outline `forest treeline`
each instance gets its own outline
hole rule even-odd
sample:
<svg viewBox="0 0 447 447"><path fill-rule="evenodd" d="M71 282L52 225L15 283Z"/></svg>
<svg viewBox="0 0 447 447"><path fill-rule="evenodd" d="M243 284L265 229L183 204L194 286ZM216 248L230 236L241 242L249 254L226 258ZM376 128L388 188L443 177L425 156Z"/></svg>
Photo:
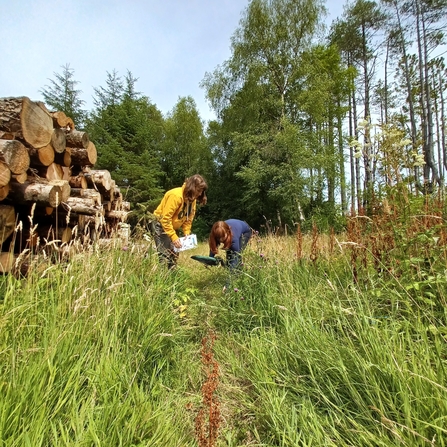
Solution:
<svg viewBox="0 0 447 447"><path fill-rule="evenodd" d="M131 222L136 223L157 205L165 190L180 185L189 174L202 173L209 182L208 204L200 209L195 231L204 233L213 220L234 217L246 220L252 227L292 231L299 222L304 229L316 221L321 227L342 229L345 215L353 213L373 213L376 206L403 188L413 197L443 191L447 166L445 112L447 74L444 59L447 0L356 0L346 4L342 15L326 27L324 2L316 0L250 0L231 39L231 56L212 72L205 74L201 84L217 119L204 123L192 97L181 97L166 116L136 87L137 79L130 70L122 77L116 71L108 72L104 86L95 88L94 107L89 111L84 110L74 71L68 64L41 92L46 104L71 116L78 127L87 131L98 152L98 168L108 169L132 206Z"/></svg>

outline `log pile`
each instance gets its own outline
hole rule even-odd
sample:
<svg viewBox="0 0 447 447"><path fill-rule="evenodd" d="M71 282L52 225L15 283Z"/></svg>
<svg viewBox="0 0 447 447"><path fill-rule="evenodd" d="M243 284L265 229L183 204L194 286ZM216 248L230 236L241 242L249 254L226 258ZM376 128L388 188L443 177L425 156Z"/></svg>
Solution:
<svg viewBox="0 0 447 447"><path fill-rule="evenodd" d="M96 148L86 132L75 129L73 120L60 111L49 112L43 103L32 101L26 97L0 98L0 273L9 272L18 255L28 248L43 246L51 241L53 245L67 244L76 237L91 241L101 237L110 237L126 219L130 208L108 171L93 168L98 158Z"/></svg>

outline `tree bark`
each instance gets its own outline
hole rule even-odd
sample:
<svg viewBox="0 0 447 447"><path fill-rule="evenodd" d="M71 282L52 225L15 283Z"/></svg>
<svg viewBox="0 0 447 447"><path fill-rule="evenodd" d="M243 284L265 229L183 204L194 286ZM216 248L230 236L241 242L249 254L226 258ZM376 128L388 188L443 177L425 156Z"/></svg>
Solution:
<svg viewBox="0 0 447 447"><path fill-rule="evenodd" d="M72 176L69 180L69 183L72 188L78 188L87 189L88 187L87 180L84 176L83 174L80 174L76 176Z"/></svg>
<svg viewBox="0 0 447 447"><path fill-rule="evenodd" d="M101 195L97 190L93 189L71 188L71 196L74 197L88 198L94 200L95 204L101 206L102 204L102 200Z"/></svg>
<svg viewBox="0 0 447 447"><path fill-rule="evenodd" d="M10 140L0 139L0 161L4 161L8 164L9 168L13 174L20 174L27 171L30 165L30 157L27 149L20 141L16 140Z"/></svg>
<svg viewBox="0 0 447 447"><path fill-rule="evenodd" d="M87 149L90 141L89 137L87 133L82 131L73 130L71 131L66 133L66 141L68 146Z"/></svg>
<svg viewBox="0 0 447 447"><path fill-rule="evenodd" d="M92 167L96 163L97 159L97 154L96 147L91 141L87 148L71 147L71 155L72 165L76 166L81 169L86 166Z"/></svg>
<svg viewBox="0 0 447 447"><path fill-rule="evenodd" d="M61 187L57 185L53 185L49 183L43 183L33 182L35 183L26 182L23 184L18 183L10 184L11 188L10 195L14 201L20 204L27 204L35 202L38 205L42 206L57 207L61 202L61 198L63 197Z"/></svg>
<svg viewBox="0 0 447 447"><path fill-rule="evenodd" d="M97 190L102 193L110 190L112 181L110 172L106 170L88 170L83 173L87 181L88 186Z"/></svg>
<svg viewBox="0 0 447 447"><path fill-rule="evenodd" d="M73 120L69 117L67 117L65 113L61 111L57 111L55 112L51 112L50 114L52 118L53 122L55 128L64 128L70 131L70 130L74 130L75 128Z"/></svg>
<svg viewBox="0 0 447 447"><path fill-rule="evenodd" d="M113 210L109 211L106 211L105 216L106 218L110 218L119 220L123 222L127 219L128 212L120 210Z"/></svg>
<svg viewBox="0 0 447 447"><path fill-rule="evenodd" d="M66 210L71 212L72 211L78 214L84 214L93 216L99 214L99 215L103 214L102 208L96 205L94 200L89 198L69 197L64 203L63 205Z"/></svg>
<svg viewBox="0 0 447 447"><path fill-rule="evenodd" d="M33 147L38 148L49 145L53 131L53 124L51 116L46 112L36 103L25 97L19 97L17 98L0 98L0 130L13 134L15 137L23 139Z"/></svg>

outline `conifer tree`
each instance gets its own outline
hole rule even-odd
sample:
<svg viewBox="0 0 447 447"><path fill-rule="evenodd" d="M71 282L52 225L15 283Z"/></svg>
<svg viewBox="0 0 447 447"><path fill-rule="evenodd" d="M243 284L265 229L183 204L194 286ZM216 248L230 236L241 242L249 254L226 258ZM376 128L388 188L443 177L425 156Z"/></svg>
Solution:
<svg viewBox="0 0 447 447"><path fill-rule="evenodd" d="M147 98L136 91L135 86L137 79L133 77L132 73L128 72L123 80L115 72L107 74L107 87L95 89L96 94L95 101L96 107L88 121L87 127L90 137L95 143L98 153L97 167L109 170L120 188L132 205L132 209L138 214L137 204L142 204L144 209L154 208L162 195L162 190L160 186L161 170L160 161L161 145L164 138L164 122L162 114Z"/></svg>
<svg viewBox="0 0 447 447"><path fill-rule="evenodd" d="M74 69L70 68L69 64L62 66L62 73L54 73L55 79L49 79L51 85L48 85L40 91L43 95L44 101L49 108L55 111L61 111L71 118L77 128L82 128L87 114L87 112L82 108L85 103L81 98L82 91L75 87L80 83L74 79Z"/></svg>

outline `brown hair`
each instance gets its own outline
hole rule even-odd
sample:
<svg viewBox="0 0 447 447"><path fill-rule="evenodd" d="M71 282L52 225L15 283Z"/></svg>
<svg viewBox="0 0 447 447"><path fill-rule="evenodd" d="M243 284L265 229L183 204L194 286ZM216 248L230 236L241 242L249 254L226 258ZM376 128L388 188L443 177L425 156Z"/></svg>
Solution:
<svg viewBox="0 0 447 447"><path fill-rule="evenodd" d="M183 198L189 202L193 202L197 197L201 197L205 196L206 198L205 191L207 190L208 186L204 178L200 174L196 174L187 178L185 182L185 187L183 193ZM199 201L202 202L203 198Z"/></svg>
<svg viewBox="0 0 447 447"><path fill-rule="evenodd" d="M226 222L222 221L218 221L213 224L209 238L209 245L211 253L218 254L218 248L219 244L223 243L223 248L228 250L231 246L232 238L232 234L230 226Z"/></svg>
<svg viewBox="0 0 447 447"><path fill-rule="evenodd" d="M207 199L206 192L207 191L203 190L200 196L197 198L197 202L201 205L203 206L207 204Z"/></svg>

